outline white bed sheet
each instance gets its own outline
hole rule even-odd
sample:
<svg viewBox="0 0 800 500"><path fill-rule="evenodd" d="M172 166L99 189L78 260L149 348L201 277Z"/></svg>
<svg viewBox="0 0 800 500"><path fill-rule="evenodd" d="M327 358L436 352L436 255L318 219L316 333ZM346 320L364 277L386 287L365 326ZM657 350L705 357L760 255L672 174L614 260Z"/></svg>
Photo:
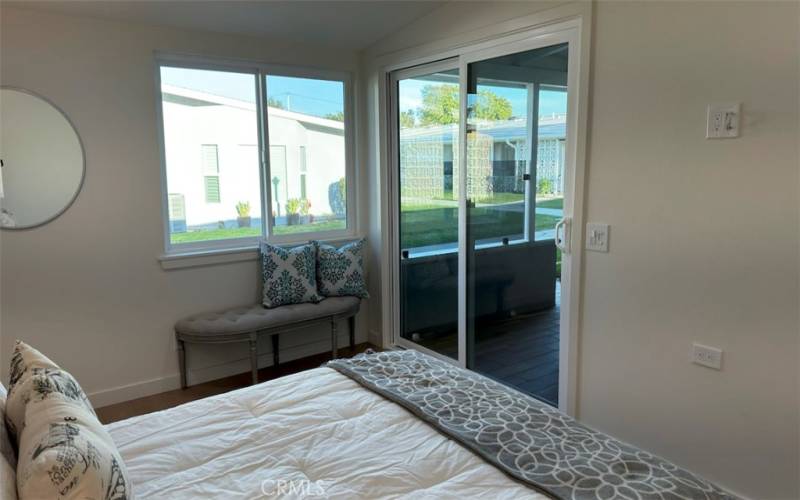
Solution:
<svg viewBox="0 0 800 500"><path fill-rule="evenodd" d="M254 498L438 498L541 499L548 498L516 482L468 450L450 440L401 407L364 388L342 374L328 368L318 368L160 412L136 417L106 426L124 457L136 498L182 499L215 498L223 499Z"/></svg>

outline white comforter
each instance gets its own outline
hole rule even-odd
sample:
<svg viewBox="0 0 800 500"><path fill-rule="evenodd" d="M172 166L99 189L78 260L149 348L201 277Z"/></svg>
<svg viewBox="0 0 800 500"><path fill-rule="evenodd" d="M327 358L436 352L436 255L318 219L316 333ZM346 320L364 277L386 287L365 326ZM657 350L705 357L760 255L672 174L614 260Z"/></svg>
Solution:
<svg viewBox="0 0 800 500"><path fill-rule="evenodd" d="M547 498L513 480L458 444L448 439L401 407L382 398L332 369L318 368L160 412L133 418L107 426L123 457L137 498L179 499L216 498L222 499L247 498L483 498L498 499Z"/></svg>

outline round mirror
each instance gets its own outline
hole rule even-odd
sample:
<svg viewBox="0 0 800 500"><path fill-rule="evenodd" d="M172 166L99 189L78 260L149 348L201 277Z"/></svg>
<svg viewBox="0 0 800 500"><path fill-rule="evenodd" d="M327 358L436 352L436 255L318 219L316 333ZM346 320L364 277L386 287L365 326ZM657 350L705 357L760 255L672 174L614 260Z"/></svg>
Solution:
<svg viewBox="0 0 800 500"><path fill-rule="evenodd" d="M48 100L25 90L3 87L0 90L0 202L0 227L7 229L25 229L42 225L56 218L72 204L82 186L85 167L83 147L77 132L65 114Z"/></svg>

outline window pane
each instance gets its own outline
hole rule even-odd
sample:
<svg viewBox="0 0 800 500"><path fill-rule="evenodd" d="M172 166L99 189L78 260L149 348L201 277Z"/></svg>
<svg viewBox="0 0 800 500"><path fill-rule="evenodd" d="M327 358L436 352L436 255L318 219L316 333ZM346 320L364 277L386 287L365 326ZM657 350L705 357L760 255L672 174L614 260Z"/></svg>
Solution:
<svg viewBox="0 0 800 500"><path fill-rule="evenodd" d="M554 239L554 224L563 217L564 175L566 144L567 91L566 87L541 86L539 92L539 106L536 166L536 227L535 240Z"/></svg>
<svg viewBox="0 0 800 500"><path fill-rule="evenodd" d="M268 125L270 152L270 187L272 194L273 234L279 235L318 231L342 230L346 228L346 211L344 103L344 83L339 81L277 76L266 76Z"/></svg>
<svg viewBox="0 0 800 500"><path fill-rule="evenodd" d="M397 81L398 168L399 184L400 242L399 282L400 336L443 355L458 358L458 195L456 186L459 170L457 158L459 125L459 74L457 69L419 75Z"/></svg>
<svg viewBox="0 0 800 500"><path fill-rule="evenodd" d="M261 199L258 151L258 136L255 75L250 74L166 67L161 67L161 90L169 208L170 242L176 244L261 236Z"/></svg>

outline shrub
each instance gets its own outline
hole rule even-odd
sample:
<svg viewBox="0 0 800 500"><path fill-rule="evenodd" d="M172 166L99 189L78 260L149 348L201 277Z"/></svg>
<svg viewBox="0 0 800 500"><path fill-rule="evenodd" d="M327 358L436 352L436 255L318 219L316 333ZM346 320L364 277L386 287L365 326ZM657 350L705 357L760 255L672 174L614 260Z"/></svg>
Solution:
<svg viewBox="0 0 800 500"><path fill-rule="evenodd" d="M337 181L329 185L328 193L331 210L336 216L344 216L346 209L346 189L345 178L343 177Z"/></svg>
<svg viewBox="0 0 800 500"><path fill-rule="evenodd" d="M551 179L543 178L539 179L537 187L537 194L549 194L554 192L554 183Z"/></svg>
<svg viewBox="0 0 800 500"><path fill-rule="evenodd" d="M298 198L292 198L287 200L286 205L286 210L287 214L299 214L301 208L302 200Z"/></svg>

